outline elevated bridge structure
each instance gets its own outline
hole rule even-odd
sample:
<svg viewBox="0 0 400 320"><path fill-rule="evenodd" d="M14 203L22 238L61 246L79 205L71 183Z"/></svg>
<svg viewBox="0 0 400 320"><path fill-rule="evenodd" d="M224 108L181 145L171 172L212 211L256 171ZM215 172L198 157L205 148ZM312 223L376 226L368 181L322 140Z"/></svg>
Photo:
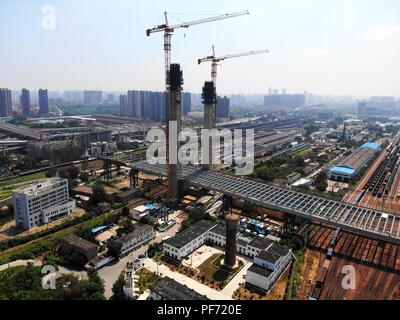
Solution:
<svg viewBox="0 0 400 320"><path fill-rule="evenodd" d="M301 217L308 220L322 223L326 225L363 235L370 238L385 241L391 243L400 244L400 216L385 212L354 205L284 188L274 186L250 179L212 171L205 171L193 166L183 166L180 179L189 185L223 193L227 195L253 203L258 206ZM166 176L166 165L153 165L143 161L125 164L138 171L159 176Z"/></svg>

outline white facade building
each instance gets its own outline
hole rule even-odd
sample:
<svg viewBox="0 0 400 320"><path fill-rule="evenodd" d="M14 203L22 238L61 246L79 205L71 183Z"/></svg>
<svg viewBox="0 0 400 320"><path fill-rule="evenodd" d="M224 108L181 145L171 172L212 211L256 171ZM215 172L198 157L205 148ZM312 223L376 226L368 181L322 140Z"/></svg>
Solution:
<svg viewBox="0 0 400 320"><path fill-rule="evenodd" d="M17 227L25 229L30 229L33 227L49 223L67 216L76 210L75 200L69 199L68 184L68 180L59 178L52 178L48 179L39 180L27 186L15 190L13 194L14 214Z"/></svg>
<svg viewBox="0 0 400 320"><path fill-rule="evenodd" d="M254 259L254 263L248 270L246 276L246 282L263 290L268 291L281 275L292 260L292 255L291 250L267 239L261 239L256 237L252 239L245 238L238 236L236 246L238 254L246 256ZM179 260L183 259L206 243L210 243L222 247L226 247L226 226L212 223L214 222L204 220L195 224L164 243L164 252L166 256Z"/></svg>
<svg viewBox="0 0 400 320"><path fill-rule="evenodd" d="M254 286L262 289L266 291L269 291L273 285L279 278L283 272L287 267L290 263L292 259L292 255L290 250L286 248L275 243L271 243L269 247L261 251L255 256L254 260L254 264L247 270L246 277L246 282Z"/></svg>

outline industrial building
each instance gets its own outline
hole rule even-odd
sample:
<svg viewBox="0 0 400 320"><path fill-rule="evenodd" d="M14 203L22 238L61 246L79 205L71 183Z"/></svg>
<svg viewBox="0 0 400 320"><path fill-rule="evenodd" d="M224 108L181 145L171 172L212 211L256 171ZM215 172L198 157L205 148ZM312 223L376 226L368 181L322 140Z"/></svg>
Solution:
<svg viewBox="0 0 400 320"><path fill-rule="evenodd" d="M46 159L56 164L69 162L81 159L85 151L84 147L79 145L77 141L32 141L27 144L26 151L27 157L31 159L35 159L39 158Z"/></svg>
<svg viewBox="0 0 400 320"><path fill-rule="evenodd" d="M355 152L354 152L348 157L341 161L335 166L329 170L329 179L334 181L343 182L348 182L364 168L377 153L380 149L380 144L370 142L365 144L361 147Z"/></svg>
<svg viewBox="0 0 400 320"><path fill-rule="evenodd" d="M129 252L143 244L148 242L155 238L156 234L153 227L148 225L136 224L134 226L134 231L128 234L123 236L117 240L122 245L121 250L121 254L123 255Z"/></svg>
<svg viewBox="0 0 400 320"><path fill-rule="evenodd" d="M75 235L69 235L61 239L61 246L60 248L63 253L67 253L76 252L84 255L89 261L97 256L97 245L91 242L81 238Z"/></svg>
<svg viewBox="0 0 400 320"><path fill-rule="evenodd" d="M293 131L282 133L271 132L260 134L255 136L255 140L254 144L258 147L259 152L263 151L267 153L277 150L293 142L297 133L297 132Z"/></svg>
<svg viewBox="0 0 400 320"><path fill-rule="evenodd" d="M185 300L189 301L194 300L210 300L206 296L202 295L191 289L187 287L168 277L165 277L150 288L150 294L147 300Z"/></svg>
<svg viewBox="0 0 400 320"><path fill-rule="evenodd" d="M14 213L17 227L25 229L30 229L33 227L49 223L67 216L74 212L76 209L75 200L69 199L68 184L68 180L59 178L54 178L39 180L33 183L15 190L13 194Z"/></svg>

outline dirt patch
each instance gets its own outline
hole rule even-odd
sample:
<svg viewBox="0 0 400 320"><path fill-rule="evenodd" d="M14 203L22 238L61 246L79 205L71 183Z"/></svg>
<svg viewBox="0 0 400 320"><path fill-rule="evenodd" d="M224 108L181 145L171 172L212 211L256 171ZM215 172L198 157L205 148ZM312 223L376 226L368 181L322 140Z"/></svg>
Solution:
<svg viewBox="0 0 400 320"><path fill-rule="evenodd" d="M307 250L305 254L305 262L302 267L300 279L300 286L297 292L297 300L307 300L312 292L314 286L316 282L318 276L318 272L320 263L321 253L315 251Z"/></svg>

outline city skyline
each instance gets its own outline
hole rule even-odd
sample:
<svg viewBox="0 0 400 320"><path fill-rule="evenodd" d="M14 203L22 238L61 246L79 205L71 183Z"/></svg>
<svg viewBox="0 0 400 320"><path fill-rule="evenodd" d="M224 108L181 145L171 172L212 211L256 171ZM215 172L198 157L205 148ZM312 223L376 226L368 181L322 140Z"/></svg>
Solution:
<svg viewBox="0 0 400 320"><path fill-rule="evenodd" d="M217 89L220 94L266 94L268 87L287 88L288 92L301 92L305 90L322 95L383 96L400 96L399 82L400 74L394 70L400 70L400 46L399 3L393 0L371 1L365 7L365 1L337 1L333 3L323 3L310 0L299 3L295 1L253 1L246 3L222 1L216 4L208 0L196 5L181 1L172 1L167 8L162 1L140 4L121 0L108 7L105 1L79 3L75 1L52 1L56 14L56 30L43 30L41 25L43 1L16 3L4 0L0 5L0 41L7 44L9 51L2 52L0 82L5 88L31 88L31 92L43 87L59 91L71 89L84 90L103 88L112 91L126 91L132 88L141 88L147 91L161 91L164 85L162 36L156 35L146 38L145 30L155 25L164 10L204 14L213 13L221 14L246 9L250 9L250 17L242 17L193 27L187 30L177 30L173 38L172 61L181 63L184 74L184 91L200 92L202 86L210 77L210 65L197 66L197 59L210 54L211 45L215 44L219 54L268 48L271 53L224 63L220 69ZM181 20L195 20L205 16L175 15L171 23L177 23ZM11 24L15 17L24 18L24 24ZM21 51L21 43L30 48L28 60L25 51Z"/></svg>

